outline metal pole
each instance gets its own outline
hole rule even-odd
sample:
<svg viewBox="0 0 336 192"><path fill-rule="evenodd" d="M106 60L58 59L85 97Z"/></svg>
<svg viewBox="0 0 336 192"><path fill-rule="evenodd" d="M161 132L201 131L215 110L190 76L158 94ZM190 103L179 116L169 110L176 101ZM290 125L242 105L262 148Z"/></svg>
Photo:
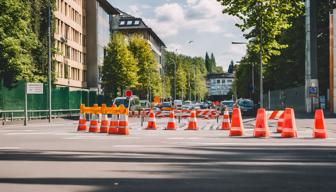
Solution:
<svg viewBox="0 0 336 192"><path fill-rule="evenodd" d="M48 94L49 100L48 98L49 112L49 124L51 121L51 117L52 113L51 104L52 103L51 96L51 3L49 4L48 17L48 50L49 48L48 53Z"/></svg>
<svg viewBox="0 0 336 192"><path fill-rule="evenodd" d="M271 109L271 93L269 89L268 92L268 109Z"/></svg>
<svg viewBox="0 0 336 192"><path fill-rule="evenodd" d="M188 72L188 78L189 82L188 80L189 94L189 101L191 101L191 90L190 77L190 72Z"/></svg>
<svg viewBox="0 0 336 192"><path fill-rule="evenodd" d="M262 40L263 35L262 30L262 19L261 17L260 28L260 108L263 108L263 69L262 71L263 67L262 68L263 63L262 58L263 58L262 45L263 47Z"/></svg>
<svg viewBox="0 0 336 192"><path fill-rule="evenodd" d="M197 99L197 95L196 82L196 66L194 62L194 94L195 92L194 98L195 103Z"/></svg>
<svg viewBox="0 0 336 192"><path fill-rule="evenodd" d="M28 114L28 110L27 107L28 109L27 100L27 83L25 83L25 97L24 112L24 126L28 125L27 124Z"/></svg>
<svg viewBox="0 0 336 192"><path fill-rule="evenodd" d="M176 61L174 61L174 100L176 100Z"/></svg>

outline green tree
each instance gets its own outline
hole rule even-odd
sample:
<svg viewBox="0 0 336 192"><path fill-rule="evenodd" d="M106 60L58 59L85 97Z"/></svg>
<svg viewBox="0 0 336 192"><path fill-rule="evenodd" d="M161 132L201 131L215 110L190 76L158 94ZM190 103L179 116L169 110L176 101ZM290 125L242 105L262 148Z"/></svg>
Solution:
<svg viewBox="0 0 336 192"><path fill-rule="evenodd" d="M260 49L260 41L262 41L263 59L264 63L267 63L271 56L276 55L280 55L280 51L288 46L287 44L278 42L278 38L283 31L291 27L291 18L296 17L302 14L304 5L302 0L292 0L288 1L278 0L246 0L242 1L222 0L216 0L224 6L223 12L239 18L242 22L235 24L245 33L245 37L250 40L250 47L251 51L258 53ZM260 33L263 34L261 39Z"/></svg>
<svg viewBox="0 0 336 192"><path fill-rule="evenodd" d="M30 25L31 21L30 12L31 8L31 4L28 2L20 0L2 0L0 3L0 77L3 79L6 86L11 86L14 82L19 80L34 81L40 81L44 79L39 75L39 71L33 61L32 53L38 46L38 41L36 36L32 30Z"/></svg>
<svg viewBox="0 0 336 192"><path fill-rule="evenodd" d="M208 54L208 52L206 52L205 59L205 65L208 73L211 73L212 71L212 67L210 58Z"/></svg>
<svg viewBox="0 0 336 192"><path fill-rule="evenodd" d="M155 56L150 47L149 43L138 35L134 35L131 39L129 47L130 50L133 54L138 63L138 67L139 69L137 74L138 78L138 83L139 81L137 88L138 95L146 95L148 92L148 90L151 90L151 95L161 95L162 90L162 82L160 77L159 66L155 58Z"/></svg>
<svg viewBox="0 0 336 192"><path fill-rule="evenodd" d="M210 69L211 73L217 73L217 65L215 57L213 53L211 53L210 62L210 67L211 65Z"/></svg>
<svg viewBox="0 0 336 192"><path fill-rule="evenodd" d="M113 33L111 39L111 40L106 49L106 56L104 60L103 70L102 83L105 94L113 93L113 97L118 95L118 90L122 94L126 88L133 88L137 86L138 77L137 74L138 71L137 62L128 48L128 44L125 36L119 33Z"/></svg>
<svg viewBox="0 0 336 192"><path fill-rule="evenodd" d="M227 72L232 74L233 72L234 66L234 62L231 60L228 70L229 71Z"/></svg>

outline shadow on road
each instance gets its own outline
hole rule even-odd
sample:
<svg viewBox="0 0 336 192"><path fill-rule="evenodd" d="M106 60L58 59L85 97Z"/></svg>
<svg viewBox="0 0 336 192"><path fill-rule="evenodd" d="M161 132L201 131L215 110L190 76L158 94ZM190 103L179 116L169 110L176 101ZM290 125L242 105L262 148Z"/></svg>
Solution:
<svg viewBox="0 0 336 192"><path fill-rule="evenodd" d="M162 163L163 166L170 165L171 169L153 170L134 170L130 168L122 171L130 173L140 173L144 175L159 174L171 175L169 178L120 178L116 175L110 178L90 178L89 173L87 178L0 178L0 183L13 184L52 185L69 185L92 186L98 187L97 192L114 191L144 191L148 192L195 191L273 191L336 191L336 185L336 149L332 147L310 146L258 146L251 144L251 146L209 146L181 147L171 148L166 152L131 151L86 151L66 150L34 151L4 150L0 151L0 161L53 161L76 162L126 162L147 165L153 163ZM106 170L113 173L116 167L107 167Z"/></svg>

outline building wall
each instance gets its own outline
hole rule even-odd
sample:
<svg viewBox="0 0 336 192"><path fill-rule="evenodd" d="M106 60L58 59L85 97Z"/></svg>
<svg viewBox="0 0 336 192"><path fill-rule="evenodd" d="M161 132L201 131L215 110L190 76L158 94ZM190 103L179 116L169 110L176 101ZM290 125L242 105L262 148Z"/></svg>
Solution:
<svg viewBox="0 0 336 192"><path fill-rule="evenodd" d="M86 23L86 13L85 8L86 0L56 0L56 11L54 12L55 20L55 25L54 44L56 49L58 50L54 57L56 61L55 68L57 78L55 83L58 85L71 86L69 87L87 88L86 73L87 69L86 56L86 29L85 31Z"/></svg>
<svg viewBox="0 0 336 192"><path fill-rule="evenodd" d="M208 94L209 96L218 95L227 95L230 91L232 88L233 78L215 78L211 79L208 79L207 82Z"/></svg>

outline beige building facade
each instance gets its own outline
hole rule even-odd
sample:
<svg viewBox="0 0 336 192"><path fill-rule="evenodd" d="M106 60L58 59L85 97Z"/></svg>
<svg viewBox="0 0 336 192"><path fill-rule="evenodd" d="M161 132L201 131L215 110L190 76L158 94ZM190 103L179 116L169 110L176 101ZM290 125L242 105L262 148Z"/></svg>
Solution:
<svg viewBox="0 0 336 192"><path fill-rule="evenodd" d="M54 12L55 31L54 36L54 44L56 51L54 58L56 61L54 68L56 73L56 85L73 87L74 88L87 88L87 81L86 77L87 71L86 50L86 0L56 0L56 9Z"/></svg>

